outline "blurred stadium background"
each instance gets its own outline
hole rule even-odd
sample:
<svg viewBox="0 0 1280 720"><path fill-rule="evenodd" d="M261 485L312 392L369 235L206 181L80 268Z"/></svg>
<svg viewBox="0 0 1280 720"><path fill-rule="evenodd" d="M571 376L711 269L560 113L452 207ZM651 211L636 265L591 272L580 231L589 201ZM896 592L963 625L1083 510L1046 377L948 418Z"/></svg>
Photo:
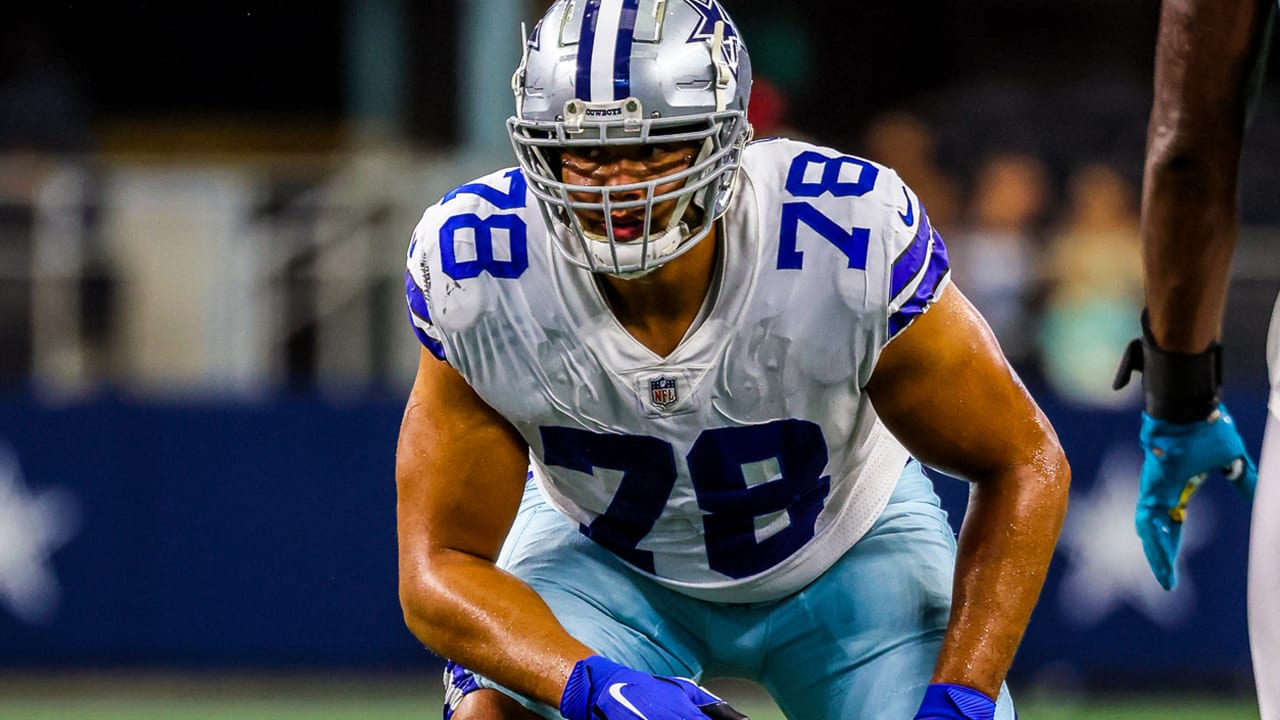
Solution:
<svg viewBox="0 0 1280 720"><path fill-rule="evenodd" d="M396 594L393 457L399 415L418 354L401 300L403 251L419 213L452 186L512 161L504 130L521 21L535 21L545 3L533 0L136 1L22 4L7 10L0 41L0 718L435 718L440 664L403 629ZM751 49L757 78L751 113L759 135L798 134L895 166L917 190L952 249L956 281L988 315L1007 352L1055 422L1076 471L1072 505L1058 557L1010 680L1025 718L1257 718L1243 614L1248 512L1221 482L1204 490L1188 523L1182 584L1165 594L1148 575L1130 520L1140 457L1135 446L1137 398L1108 388L1123 343L1136 333L1141 296L1137 251L1137 206L1157 9L1156 1L805 2L803 9L762 0L726 0ZM1228 399L1255 453L1265 417L1264 326L1279 285L1280 97L1272 71L1250 132L1242 180L1245 227L1226 328ZM963 513L965 485L940 476L937 485L956 521ZM730 683L727 694L755 698L757 719L773 712L756 691Z"/></svg>

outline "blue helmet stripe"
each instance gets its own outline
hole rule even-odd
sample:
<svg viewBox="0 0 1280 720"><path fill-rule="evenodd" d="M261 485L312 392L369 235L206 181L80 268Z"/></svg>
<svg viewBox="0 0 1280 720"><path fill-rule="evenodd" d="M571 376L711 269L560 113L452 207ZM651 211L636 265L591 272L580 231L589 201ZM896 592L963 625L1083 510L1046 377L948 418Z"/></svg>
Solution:
<svg viewBox="0 0 1280 720"><path fill-rule="evenodd" d="M639 0L587 0L584 5L576 64L576 97L592 102L607 102L623 99L631 95L630 71L630 56L634 40Z"/></svg>
<svg viewBox="0 0 1280 720"><path fill-rule="evenodd" d="M630 80L630 59L635 30L639 0L624 0L622 8L613 64L614 89L613 100L625 99L631 95Z"/></svg>
<svg viewBox="0 0 1280 720"><path fill-rule="evenodd" d="M602 0L588 0L585 6L582 25L579 36L575 88L576 96L581 99L590 100L591 84L591 68L596 32L596 25L600 7Z"/></svg>

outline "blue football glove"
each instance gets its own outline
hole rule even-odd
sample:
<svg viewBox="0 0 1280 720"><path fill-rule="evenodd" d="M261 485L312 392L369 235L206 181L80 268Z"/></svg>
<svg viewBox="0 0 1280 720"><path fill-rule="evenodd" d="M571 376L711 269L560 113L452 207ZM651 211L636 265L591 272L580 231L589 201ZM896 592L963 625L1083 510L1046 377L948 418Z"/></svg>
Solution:
<svg viewBox="0 0 1280 720"><path fill-rule="evenodd" d="M945 683L935 683L928 686L920 708L915 716L915 720L994 720L996 706L995 701L983 693L964 686Z"/></svg>
<svg viewBox="0 0 1280 720"><path fill-rule="evenodd" d="M1158 582L1167 590L1172 589L1177 579L1175 564L1187 505L1193 494L1212 473L1223 474L1246 500L1252 501L1257 479L1257 468L1245 448L1236 426L1223 404L1219 403L1216 410L1205 420L1185 424L1156 419L1144 412L1140 434L1140 442L1144 455L1135 523L1148 562Z"/></svg>
<svg viewBox="0 0 1280 720"><path fill-rule="evenodd" d="M704 720L709 717L718 720L748 720L721 700L692 681L684 678L654 676L631 669L600 656L592 656L576 662L560 700L560 712L568 720Z"/></svg>

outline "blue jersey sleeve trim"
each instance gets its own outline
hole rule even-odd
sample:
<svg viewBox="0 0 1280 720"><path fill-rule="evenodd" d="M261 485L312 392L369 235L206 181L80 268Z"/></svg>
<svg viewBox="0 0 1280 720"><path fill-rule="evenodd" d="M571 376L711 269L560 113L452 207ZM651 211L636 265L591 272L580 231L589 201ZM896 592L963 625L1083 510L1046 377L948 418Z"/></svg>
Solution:
<svg viewBox="0 0 1280 720"><path fill-rule="evenodd" d="M949 272L949 257L944 243L937 231L930 228L928 244L931 248L922 276L910 298L905 300L899 310L891 315L888 322L888 335L891 340L927 309L937 298L938 291ZM922 233L927 223L922 211L921 218Z"/></svg>
<svg viewBox="0 0 1280 720"><path fill-rule="evenodd" d="M926 213L921 209L919 216L919 222L917 232L912 241L892 263L889 298L892 300L898 296L922 270L928 256L929 247L933 236L933 231Z"/></svg>
<svg viewBox="0 0 1280 720"><path fill-rule="evenodd" d="M445 353L443 344L438 340L429 336L422 327L431 325L431 321L428 307L424 293L418 286L410 272L406 271L405 276L405 287L409 318L410 322L415 334L420 342L433 356L442 361L446 361Z"/></svg>

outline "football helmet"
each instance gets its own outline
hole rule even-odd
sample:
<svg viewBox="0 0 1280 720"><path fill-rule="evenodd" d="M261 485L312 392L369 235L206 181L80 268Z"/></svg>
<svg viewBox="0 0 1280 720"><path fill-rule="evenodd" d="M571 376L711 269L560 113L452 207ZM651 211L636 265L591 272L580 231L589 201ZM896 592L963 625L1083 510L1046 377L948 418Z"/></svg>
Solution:
<svg viewBox="0 0 1280 720"><path fill-rule="evenodd" d="M709 234L716 220L727 210L735 186L743 149L752 134L746 117L751 80L750 60L735 25L717 0L557 0L526 39L522 60L512 79L516 111L506 124L521 168L563 255L577 266L626 278L642 275L679 256ZM560 152L571 149L585 152L591 147L688 142L698 147L690 165L670 175L608 186L566 184L560 172ZM611 211L643 208L644 222L640 236L627 242L615 237ZM650 227L655 205L675 199L677 205L665 227ZM587 229L577 213L603 216L604 233Z"/></svg>

